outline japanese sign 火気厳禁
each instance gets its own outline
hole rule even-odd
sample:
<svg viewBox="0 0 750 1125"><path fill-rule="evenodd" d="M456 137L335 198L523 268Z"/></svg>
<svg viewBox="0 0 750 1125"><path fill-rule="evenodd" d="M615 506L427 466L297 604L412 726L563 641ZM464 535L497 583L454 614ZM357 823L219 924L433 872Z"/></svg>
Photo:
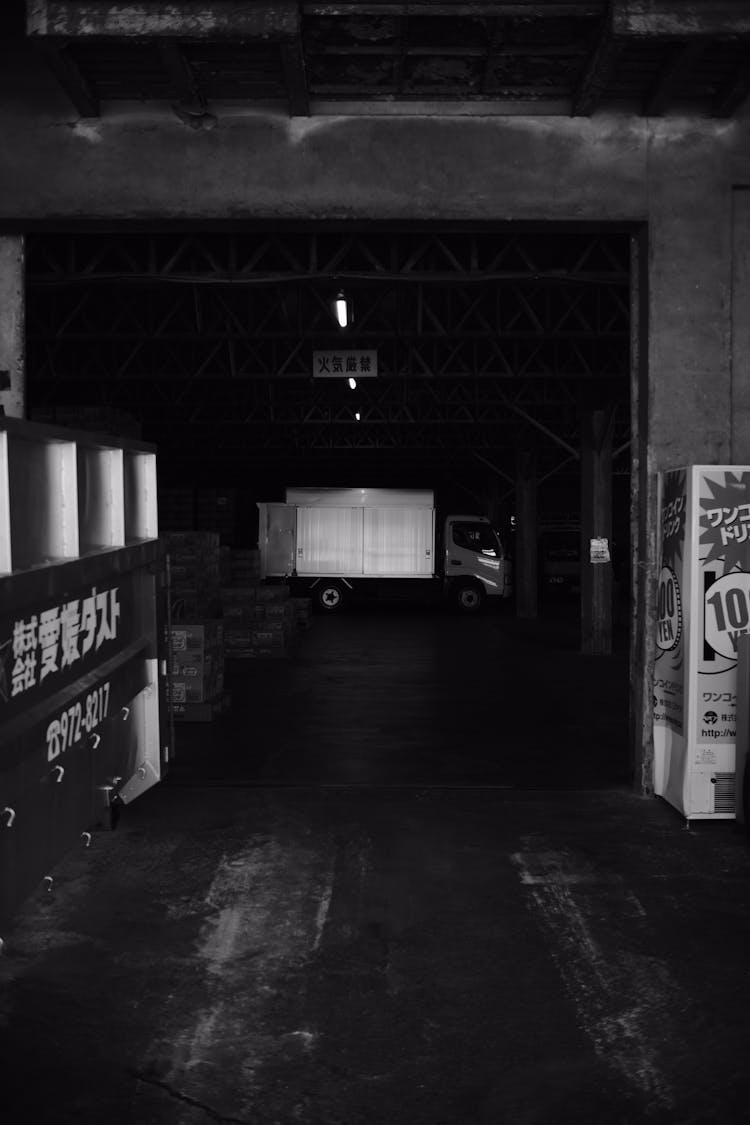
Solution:
<svg viewBox="0 0 750 1125"><path fill-rule="evenodd" d="M337 350L313 351L313 376L319 378L378 377L377 349L361 350L339 349Z"/></svg>

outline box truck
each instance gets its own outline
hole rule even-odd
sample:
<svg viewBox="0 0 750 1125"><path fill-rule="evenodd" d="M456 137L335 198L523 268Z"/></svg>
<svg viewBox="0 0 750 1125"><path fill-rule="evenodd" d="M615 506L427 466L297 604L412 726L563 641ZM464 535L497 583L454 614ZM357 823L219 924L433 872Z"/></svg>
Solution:
<svg viewBox="0 0 750 1125"><path fill-rule="evenodd" d="M418 593L451 600L465 613L479 612L486 597L507 598L511 595L511 565L496 531L486 517L456 514L447 516L436 539L436 509L432 490L365 488L287 488L285 503L259 502L259 546L262 579L290 579L297 592L312 596L323 611L336 612L354 595L399 596Z"/></svg>

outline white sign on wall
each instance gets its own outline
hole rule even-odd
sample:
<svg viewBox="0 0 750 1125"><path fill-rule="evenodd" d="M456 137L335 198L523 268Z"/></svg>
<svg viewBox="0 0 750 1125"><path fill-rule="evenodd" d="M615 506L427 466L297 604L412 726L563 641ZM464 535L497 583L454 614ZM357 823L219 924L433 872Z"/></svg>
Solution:
<svg viewBox="0 0 750 1125"><path fill-rule="evenodd" d="M364 350L336 349L338 350L313 351L313 376L317 378L343 378L352 377L359 378L376 377L378 373L377 349Z"/></svg>

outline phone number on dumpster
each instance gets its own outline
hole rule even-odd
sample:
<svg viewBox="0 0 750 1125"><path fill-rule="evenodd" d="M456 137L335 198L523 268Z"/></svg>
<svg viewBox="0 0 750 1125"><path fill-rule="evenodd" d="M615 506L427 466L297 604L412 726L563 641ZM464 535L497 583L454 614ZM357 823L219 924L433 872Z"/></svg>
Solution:
<svg viewBox="0 0 750 1125"><path fill-rule="evenodd" d="M46 735L48 761L52 761L62 753L76 745L85 734L91 734L102 721L107 718L111 685L107 682L90 692L82 699L73 704L48 724Z"/></svg>

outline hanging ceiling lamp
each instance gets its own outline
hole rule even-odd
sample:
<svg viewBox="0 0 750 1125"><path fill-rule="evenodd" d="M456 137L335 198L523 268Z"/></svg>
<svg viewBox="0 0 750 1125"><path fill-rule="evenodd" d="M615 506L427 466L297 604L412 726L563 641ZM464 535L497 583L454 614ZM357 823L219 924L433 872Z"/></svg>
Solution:
<svg viewBox="0 0 750 1125"><path fill-rule="evenodd" d="M347 300L343 291L339 291L334 301L334 310L337 322L341 328L347 328L349 321L349 310Z"/></svg>

